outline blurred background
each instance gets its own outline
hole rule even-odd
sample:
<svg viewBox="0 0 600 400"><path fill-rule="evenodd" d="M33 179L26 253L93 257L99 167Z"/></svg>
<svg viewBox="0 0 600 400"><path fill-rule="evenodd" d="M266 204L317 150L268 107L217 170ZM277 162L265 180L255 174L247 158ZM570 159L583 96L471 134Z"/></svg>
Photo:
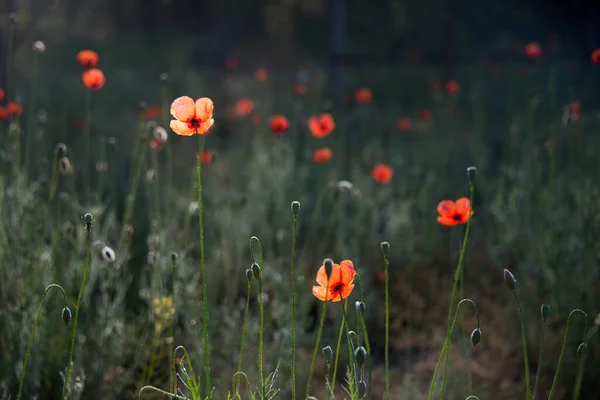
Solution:
<svg viewBox="0 0 600 400"><path fill-rule="evenodd" d="M71 398L134 398L145 383L168 389L172 346L184 343L201 371L202 339L194 144L169 130L169 105L177 96L210 97L215 101L215 125L206 141L207 156L203 165L205 241L209 283L210 322L215 398L224 399L236 367L246 295L246 270L251 263L247 239L258 235L265 249L266 367L269 372L282 360L277 383L281 399L289 399L289 270L292 233L290 202L302 203L298 231L298 384L303 394L321 307L310 291L322 259L353 259L364 285L350 300L364 299L374 375L369 392L373 399L383 398L384 321L381 240L390 241L392 399L424 399L444 339L450 292L465 226L445 227L436 222L439 201L469 196L466 167L478 167L473 226L465 262L464 294L479 304L483 336L477 348L468 349L468 339L455 334L447 399L465 399L471 386L481 399L503 400L524 396L524 372L518 315L514 300L501 279L504 267L515 273L524 310L532 376L540 370L540 398L548 398L570 310L580 308L588 314L588 356L579 382L576 349L585 334L581 320L573 317L556 398L595 400L600 389L600 348L597 337L600 279L600 99L598 95L600 52L599 2L392 0L84 0L4 0L0 5L0 86L5 92L2 108L15 101L23 111L0 113L0 220L0 399L15 398L27 341L45 286L57 282L65 288L72 311L80 284L86 243L82 214L94 214L94 255L82 302L72 382L68 383ZM70 338L53 293L47 299L29 365L23 398L54 399L60 396ZM77 53L87 49L97 52L107 82L96 92L85 87ZM258 304L253 286L244 369L255 382ZM309 116L331 113L336 123L332 135L319 139L308 129ZM341 312L331 307L321 344L334 346ZM552 307L546 327L543 359L538 363L541 303ZM319 360L312 394L324 399L325 365ZM371 171L382 162L394 171L390 182L377 181ZM281 114L290 122L286 133L274 132L270 119ZM323 146L333 150L331 160L316 163L313 152ZM168 140L156 148L157 126L167 129ZM59 142L66 146L67 167L57 151ZM474 325L474 317L464 313L468 333ZM170 253L180 255L173 275Z"/></svg>

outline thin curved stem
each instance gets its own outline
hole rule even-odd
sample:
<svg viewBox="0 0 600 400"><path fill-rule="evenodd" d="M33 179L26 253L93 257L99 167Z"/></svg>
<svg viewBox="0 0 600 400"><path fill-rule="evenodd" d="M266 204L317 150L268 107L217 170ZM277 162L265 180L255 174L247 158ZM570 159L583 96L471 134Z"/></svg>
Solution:
<svg viewBox="0 0 600 400"><path fill-rule="evenodd" d="M351 341L349 333L349 329L348 320L346 312L345 301L342 297L342 294L340 290L340 302L342 307L343 315L343 321L345 321L345 327L348 344L349 353L349 357L350 357L349 361L351 365L351 371L354 376L355 383L354 387L358 389L358 380L359 380L357 368L354 357L354 348Z"/></svg>
<svg viewBox="0 0 600 400"><path fill-rule="evenodd" d="M529 400L531 397L529 366L528 357L526 328L522 309L516 290L513 289L513 293L518 309L521 327L521 334L523 350L524 366L525 370L526 392L526 400Z"/></svg>
<svg viewBox="0 0 600 400"><path fill-rule="evenodd" d="M143 392L148 390L149 391L153 391L163 395L168 396L172 399L176 399L187 400L187 398L185 397L179 396L176 394L170 393L168 392L152 386L145 386L140 389L139 396L139 400L141 400Z"/></svg>
<svg viewBox="0 0 600 400"><path fill-rule="evenodd" d="M573 314L577 313L581 313L584 318L584 326L583 341L585 344L587 332L587 314L583 310L579 309L575 309L570 312L567 320L567 324L563 341L563 343L553 382L549 396L547 400L552 400L555 391L562 365L566 348L568 337L571 318Z"/></svg>
<svg viewBox="0 0 600 400"><path fill-rule="evenodd" d="M175 341L174 338L174 329L176 322L177 317L176 314L176 303L175 299L176 287L176 275L177 259L176 254L173 254L172 257L171 267L172 271L172 293L173 309L175 310L175 314L171 323L169 336L174 344ZM172 384L174 393L177 393L177 377L176 373L175 368L172 368L171 375ZM170 364L174 367L174 358L173 353L169 350Z"/></svg>
<svg viewBox="0 0 600 400"><path fill-rule="evenodd" d="M90 216L90 221L86 223L86 229L88 237L88 243L85 263L83 275L78 296L76 307L70 347L69 359L66 370L63 387L62 400L67 399L67 388L69 381L69 376L73 360L74 351L77 327L79 313L81 306L81 300L83 293L87 276L88 266L89 268L92 244L92 229L91 214Z"/></svg>
<svg viewBox="0 0 600 400"><path fill-rule="evenodd" d="M27 136L25 146L25 171L27 178L29 175L31 143L31 139L34 133L33 124L34 114L35 110L36 92L37 87L38 83L39 72L39 59L40 55L37 51L34 52L33 71L33 80L31 88L30 97L30 102L28 111L27 122Z"/></svg>
<svg viewBox="0 0 600 400"><path fill-rule="evenodd" d="M367 388L367 398L370 399L371 397L372 370L372 356L369 338L363 313L359 313L359 319L362 331L363 331L365 344L367 352L368 358L369 368ZM358 273L356 276L358 279L360 290L361 300L364 304L364 291L363 282L361 277Z"/></svg>
<svg viewBox="0 0 600 400"><path fill-rule="evenodd" d="M343 316L342 319L336 347L336 352L334 364L333 369L333 375L331 383L331 392L335 394L335 388L336 380L338 365L341 342L343 336L345 320L345 316Z"/></svg>
<svg viewBox="0 0 600 400"><path fill-rule="evenodd" d="M468 299L463 299L458 303L450 329L445 341L441 352L436 365L429 389L428 400L431 400L433 397L433 391L435 386L435 382L440 368L442 359L449 353L450 344L450 340L455 328L456 323L460 308L463 303L469 303L474 307L476 315L477 321L477 329L481 328L480 327L480 320L478 307L476 305L472 300Z"/></svg>
<svg viewBox="0 0 600 400"><path fill-rule="evenodd" d="M310 395L311 382L314 371L315 366L319 348L326 315L327 301L323 301L320 322L317 334L317 338L316 340L308 376L305 398L306 398ZM330 291L329 290L329 278L326 287L326 292ZM328 359L328 372L330 363Z"/></svg>
<svg viewBox="0 0 600 400"><path fill-rule="evenodd" d="M390 393L389 365L389 271L389 259L387 254L383 251L382 251L384 262L384 267L385 297L385 385L384 400L388 400Z"/></svg>
<svg viewBox="0 0 600 400"><path fill-rule="evenodd" d="M533 400L537 399L536 398L537 391L539 380L541 369L542 360L543 354L543 348L545 335L546 323L545 321L542 321L541 333L538 360L538 366L533 390L532 399Z"/></svg>
<svg viewBox="0 0 600 400"><path fill-rule="evenodd" d="M263 352L264 330L264 309L262 287L262 276L263 272L260 272L258 279L259 310L260 316L259 337L258 360L258 369L261 392L261 399L266 399L266 391L263 368ZM263 250L259 239L254 235L250 240L250 249L252 261L256 263L253 243L256 243L259 249L259 266L263 265Z"/></svg>
<svg viewBox="0 0 600 400"><path fill-rule="evenodd" d="M202 197L201 174L201 155L204 148L205 139L204 135L198 135L198 132L196 128L197 146L196 162L197 166L197 180L198 202L199 235L201 267L201 277L203 288L203 324L204 346L205 373L206 395L208 398L211 392L210 377L210 359L209 346L208 323L207 283L206 280L204 243L203 230L203 210Z"/></svg>
<svg viewBox="0 0 600 400"><path fill-rule="evenodd" d="M17 396L17 400L21 398L23 386L27 368L28 361L35 334L37 327L45 301L47 294L51 288L57 288L62 292L64 300L64 308L67 309L67 302L66 295L64 289L60 285L54 284L49 284L46 288L39 306L38 310L31 333L29 339L27 348L22 368Z"/></svg>
<svg viewBox="0 0 600 400"><path fill-rule="evenodd" d="M243 323L242 328L242 333L240 347L237 364L237 370L236 374L241 371L243 357L243 353L245 338L247 322L249 311L249 307L251 292L251 281L249 280L247 284L247 294L245 310ZM237 393L237 389L238 391L240 381L239 376L236 380L235 389Z"/></svg>
<svg viewBox="0 0 600 400"><path fill-rule="evenodd" d="M296 396L296 349L295 326L295 319L296 303L295 294L296 290L295 273L295 252L297 232L297 216L293 215L293 238L292 243L291 266L291 280L292 302L291 329L291 339L292 343L291 356L292 392L292 400L295 400Z"/></svg>

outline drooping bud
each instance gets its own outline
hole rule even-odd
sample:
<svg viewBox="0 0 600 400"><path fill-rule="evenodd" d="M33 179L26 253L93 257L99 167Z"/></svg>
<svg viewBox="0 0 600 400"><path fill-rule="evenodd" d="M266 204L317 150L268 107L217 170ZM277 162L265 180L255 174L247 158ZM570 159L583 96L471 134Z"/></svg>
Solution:
<svg viewBox="0 0 600 400"><path fill-rule="evenodd" d="M173 264L177 263L178 261L178 254L176 252L172 252L171 255L171 260Z"/></svg>
<svg viewBox="0 0 600 400"><path fill-rule="evenodd" d="M390 247L389 242L385 241L384 242L380 242L382 243L380 244L383 255L387 258L389 254L389 249Z"/></svg>
<svg viewBox="0 0 600 400"><path fill-rule="evenodd" d="M326 347L322 348L322 352L325 358L328 363L331 363L333 356L332 348L329 346L324 346Z"/></svg>
<svg viewBox="0 0 600 400"><path fill-rule="evenodd" d="M45 44L41 41L38 40L33 43L33 51L37 53L42 53L44 52L46 48Z"/></svg>
<svg viewBox="0 0 600 400"><path fill-rule="evenodd" d="M257 263L253 263L251 267L253 274L256 279L260 279L261 274L261 270L259 265Z"/></svg>
<svg viewBox="0 0 600 400"><path fill-rule="evenodd" d="M357 310L361 315L365 313L366 309L366 306L364 302L360 301L356 301L355 304L355 306Z"/></svg>
<svg viewBox="0 0 600 400"><path fill-rule="evenodd" d="M480 342L481 338L481 330L478 328L474 330L473 331L471 335L471 342L473 346L475 346Z"/></svg>
<svg viewBox="0 0 600 400"><path fill-rule="evenodd" d="M362 368L366 359L367 355L366 349L364 347L360 346L355 349L354 354L355 359L358 367Z"/></svg>
<svg viewBox="0 0 600 400"><path fill-rule="evenodd" d="M360 380L358 384L358 391L359 399L361 399L365 396L367 391L367 387L366 383L362 380Z"/></svg>
<svg viewBox="0 0 600 400"><path fill-rule="evenodd" d="M355 331L352 331L352 330L348 332L349 337L351 342L354 347L357 347L359 343L358 336Z"/></svg>
<svg viewBox="0 0 600 400"><path fill-rule="evenodd" d="M586 355L587 351L587 345L585 342L580 344L577 350L577 353L578 359L581 359Z"/></svg>
<svg viewBox="0 0 600 400"><path fill-rule="evenodd" d="M328 278L329 276L330 278L333 267L333 260L329 259L331 258L327 258L323 261L323 265Z"/></svg>
<svg viewBox="0 0 600 400"><path fill-rule="evenodd" d="M550 306L546 304L543 304L541 307L541 314L542 322L545 323L548 317L550 309Z"/></svg>
<svg viewBox="0 0 600 400"><path fill-rule="evenodd" d="M291 210L294 217L295 218L297 218L299 214L300 208L300 203L297 201L293 201L291 204Z"/></svg>
<svg viewBox="0 0 600 400"><path fill-rule="evenodd" d="M477 172L477 168L473 166L471 166L467 168L467 175L470 183L473 183L475 179Z"/></svg>
<svg viewBox="0 0 600 400"><path fill-rule="evenodd" d="M71 319L71 312L69 308L67 307L65 307L62 311L62 318L65 323L66 324L68 325Z"/></svg>
<svg viewBox="0 0 600 400"><path fill-rule="evenodd" d="M86 213L84 216L84 220L86 224L91 224L93 219L91 213Z"/></svg>
<svg viewBox="0 0 600 400"><path fill-rule="evenodd" d="M104 260L107 262L111 263L115 261L115 259L116 259L114 250L107 246L104 246L101 251L101 254Z"/></svg>
<svg viewBox="0 0 600 400"><path fill-rule="evenodd" d="M516 284L516 280L514 276L508 269L504 269L504 280L507 287L511 290L515 290Z"/></svg>
<svg viewBox="0 0 600 400"><path fill-rule="evenodd" d="M246 270L247 281L250 282L253 278L253 270L250 268Z"/></svg>

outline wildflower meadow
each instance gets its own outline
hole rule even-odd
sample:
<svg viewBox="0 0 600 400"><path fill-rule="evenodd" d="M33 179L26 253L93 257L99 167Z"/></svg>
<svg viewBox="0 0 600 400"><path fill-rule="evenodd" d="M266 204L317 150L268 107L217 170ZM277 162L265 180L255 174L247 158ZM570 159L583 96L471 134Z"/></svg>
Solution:
<svg viewBox="0 0 600 400"><path fill-rule="evenodd" d="M510 48L512 62L476 62L450 67L421 62L417 54L396 65L327 67L317 62L280 62L232 50L223 52L216 66L198 66L188 52L195 39L125 36L118 42L83 36L68 41L48 40L16 13L7 11L0 22L4 74L0 91L0 399L387 400L592 400L600 398L600 174L600 101L596 87L600 78L600 49L588 48L585 62L550 58L547 41L532 41Z"/></svg>

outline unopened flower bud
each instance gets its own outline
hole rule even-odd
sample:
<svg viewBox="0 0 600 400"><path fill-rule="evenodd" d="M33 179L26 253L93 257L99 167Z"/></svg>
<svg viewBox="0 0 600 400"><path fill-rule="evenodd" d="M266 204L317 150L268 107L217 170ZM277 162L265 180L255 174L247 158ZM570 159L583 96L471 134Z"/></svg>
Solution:
<svg viewBox="0 0 600 400"><path fill-rule="evenodd" d="M580 359L584 357L586 355L588 346L587 345L585 342L580 344L577 350L577 355L578 359Z"/></svg>
<svg viewBox="0 0 600 400"><path fill-rule="evenodd" d="M92 214L90 213L86 213L84 216L84 220L86 224L91 224L93 219Z"/></svg>
<svg viewBox="0 0 600 400"><path fill-rule="evenodd" d="M366 306L364 302L360 301L356 301L355 304L355 306L357 310L361 315L365 313L366 309Z"/></svg>
<svg viewBox="0 0 600 400"><path fill-rule="evenodd" d="M351 331L348 332L349 336L351 342L354 347L358 346L358 337L356 333L356 332L351 330Z"/></svg>
<svg viewBox="0 0 600 400"><path fill-rule="evenodd" d="M171 260L173 264L174 262L174 264L178 262L178 254L176 252L172 252L171 255Z"/></svg>
<svg viewBox="0 0 600 400"><path fill-rule="evenodd" d="M481 336L481 330L478 328L474 330L473 331L471 335L471 342L473 346L475 346L480 342Z"/></svg>
<svg viewBox="0 0 600 400"><path fill-rule="evenodd" d="M361 399L365 396L367 391L367 387L366 383L362 380L360 380L358 384L358 391L359 399Z"/></svg>
<svg viewBox="0 0 600 400"><path fill-rule="evenodd" d="M364 347L360 346L355 349L354 354L355 359L358 367L362 368L366 359L367 355L366 349Z"/></svg>
<svg viewBox="0 0 600 400"><path fill-rule="evenodd" d="M516 280L514 276L508 269L504 269L504 280L507 287L511 290L515 290L516 284Z"/></svg>
<svg viewBox="0 0 600 400"><path fill-rule="evenodd" d="M115 261L115 254L114 250L107 246L104 246L101 251L101 254L104 260L107 262L111 263Z"/></svg>
<svg viewBox="0 0 600 400"><path fill-rule="evenodd" d="M291 204L291 208L294 218L297 218L299 214L300 208L300 203L297 201L293 201Z"/></svg>
<svg viewBox="0 0 600 400"><path fill-rule="evenodd" d="M62 157L59 161L59 163L58 167L59 171L62 175L68 175L72 173L73 171L72 166L68 157Z"/></svg>
<svg viewBox="0 0 600 400"><path fill-rule="evenodd" d="M545 323L548 317L550 309L550 306L546 304L543 304L541 307L541 314L542 322Z"/></svg>
<svg viewBox="0 0 600 400"><path fill-rule="evenodd" d="M260 279L261 274L261 270L259 265L257 263L253 263L251 267L253 274L256 279Z"/></svg>
<svg viewBox="0 0 600 400"><path fill-rule="evenodd" d="M325 269L326 274L328 278L332 275L331 274L333 267L333 260L332 260L329 258L328 258L324 260L323 265Z"/></svg>
<svg viewBox="0 0 600 400"><path fill-rule="evenodd" d="M161 72L160 79L162 82L166 82L168 80L169 76L167 73L162 73Z"/></svg>
<svg viewBox="0 0 600 400"><path fill-rule="evenodd" d="M473 166L471 166L467 168L467 174L469 181L469 182L473 183L477 173L477 168Z"/></svg>
<svg viewBox="0 0 600 400"><path fill-rule="evenodd" d="M389 249L390 247L389 242L385 241L384 242L380 242L382 243L380 244L383 255L387 258L389 254Z"/></svg>
<svg viewBox="0 0 600 400"><path fill-rule="evenodd" d="M37 53L42 53L44 52L46 48L44 43L43 42L38 40L33 43L33 51Z"/></svg>
<svg viewBox="0 0 600 400"><path fill-rule="evenodd" d="M69 308L67 307L65 307L62 311L62 318L65 323L66 324L68 325L71 319L71 312Z"/></svg>
<svg viewBox="0 0 600 400"><path fill-rule="evenodd" d="M11 23L15 23L17 20L17 16L15 12L11 12L9 15L9 20Z"/></svg>
<svg viewBox="0 0 600 400"><path fill-rule="evenodd" d="M322 348L322 352L325 358L328 363L331 363L333 356L332 348L329 346L325 346L327 347Z"/></svg>
<svg viewBox="0 0 600 400"><path fill-rule="evenodd" d="M246 270L246 274L247 280L250 283L253 278L253 272L252 268L250 268Z"/></svg>

